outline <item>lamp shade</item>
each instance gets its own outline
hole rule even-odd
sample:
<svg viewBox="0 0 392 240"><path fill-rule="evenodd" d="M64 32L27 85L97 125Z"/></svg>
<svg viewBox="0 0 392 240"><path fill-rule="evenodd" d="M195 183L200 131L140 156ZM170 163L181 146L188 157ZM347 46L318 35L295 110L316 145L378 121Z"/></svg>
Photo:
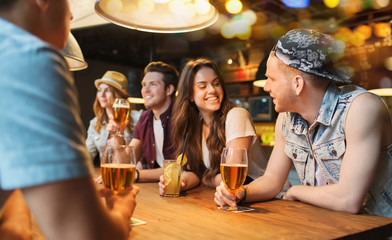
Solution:
<svg viewBox="0 0 392 240"><path fill-rule="evenodd" d="M264 86L267 80L267 77L265 76L266 72L266 68L268 57L269 56L267 56L263 58L259 65L258 69L256 73L256 78L254 82L253 81L253 85L262 88L264 88Z"/></svg>
<svg viewBox="0 0 392 240"><path fill-rule="evenodd" d="M107 20L113 23L124 27L147 32L167 33L186 32L198 30L205 28L213 24L218 18L218 11L210 4L208 0L97 0L95 4L95 10L98 15Z"/></svg>
<svg viewBox="0 0 392 240"><path fill-rule="evenodd" d="M97 15L94 10L95 0L69 0L69 4L71 12L73 16L73 18L70 24L71 29L78 29L105 24L109 24L109 22L102 18Z"/></svg>
<svg viewBox="0 0 392 240"><path fill-rule="evenodd" d="M70 71L74 71L81 70L87 68L88 64L87 63L84 59L82 52L78 43L72 34L73 33L70 33L67 40L66 45L66 47L60 51L61 53L65 58L68 64L69 68Z"/></svg>

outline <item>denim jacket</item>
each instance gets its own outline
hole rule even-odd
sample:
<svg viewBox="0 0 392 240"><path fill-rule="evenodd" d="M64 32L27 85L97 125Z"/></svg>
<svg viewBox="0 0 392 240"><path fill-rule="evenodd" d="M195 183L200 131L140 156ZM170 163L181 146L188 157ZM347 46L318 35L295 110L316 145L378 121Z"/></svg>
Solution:
<svg viewBox="0 0 392 240"><path fill-rule="evenodd" d="M367 91L359 87L353 86L347 86L339 88L330 83L325 95L318 115L315 122L309 127L307 121L301 117L298 113L283 113L282 129L285 140L285 153L293 162L300 180L305 185L316 186L316 167L318 167L325 181L324 183L317 183L321 185L338 183L339 179L341 165L346 149L345 123L348 110L353 100L359 95ZM372 214L392 217L392 142L386 149L382 150L380 162L375 178L372 183L367 195L362 209Z"/></svg>
<svg viewBox="0 0 392 240"><path fill-rule="evenodd" d="M88 129L86 142L86 146L92 157L93 159L98 153L100 158L104 149L105 145L107 145L107 140L109 136L109 133L107 129L107 123L104 119L103 124L100 132L99 133L95 130L95 126L98 119L97 117L94 117L90 122L89 128ZM124 130L124 135L127 141L128 144L132 138L132 134L131 134L126 130L125 132Z"/></svg>

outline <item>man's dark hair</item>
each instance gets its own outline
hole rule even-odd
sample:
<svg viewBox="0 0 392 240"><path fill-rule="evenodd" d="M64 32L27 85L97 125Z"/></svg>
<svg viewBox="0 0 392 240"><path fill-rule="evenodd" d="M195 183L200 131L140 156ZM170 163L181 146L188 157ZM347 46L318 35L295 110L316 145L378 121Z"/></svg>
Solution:
<svg viewBox="0 0 392 240"><path fill-rule="evenodd" d="M177 88L178 78L178 71L172 66L163 62L159 61L149 63L145 68L144 71L144 75L145 75L149 72L158 72L163 74L163 81L165 85L165 89L171 85L173 85L175 89ZM173 95L176 94L174 90Z"/></svg>
<svg viewBox="0 0 392 240"><path fill-rule="evenodd" d="M18 1L13 0L0 0L0 11L8 10Z"/></svg>

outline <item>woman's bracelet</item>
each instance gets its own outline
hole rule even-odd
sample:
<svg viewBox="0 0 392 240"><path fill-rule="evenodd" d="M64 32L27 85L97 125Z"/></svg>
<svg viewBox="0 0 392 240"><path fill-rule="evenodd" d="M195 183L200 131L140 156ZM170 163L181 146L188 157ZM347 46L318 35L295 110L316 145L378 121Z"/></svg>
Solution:
<svg viewBox="0 0 392 240"><path fill-rule="evenodd" d="M139 173L140 175L139 170L136 169L136 172L137 174L136 178L134 182L137 183L139 180Z"/></svg>

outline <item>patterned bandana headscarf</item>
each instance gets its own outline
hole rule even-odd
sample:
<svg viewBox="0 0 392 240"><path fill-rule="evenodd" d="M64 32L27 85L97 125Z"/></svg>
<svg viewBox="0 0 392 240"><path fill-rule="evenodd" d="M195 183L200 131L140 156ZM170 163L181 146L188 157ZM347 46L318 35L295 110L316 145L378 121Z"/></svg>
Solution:
<svg viewBox="0 0 392 240"><path fill-rule="evenodd" d="M329 79L338 83L342 83L346 84L351 82L350 76L333 65L337 54L335 40L331 36L309 29L296 29L288 32L279 39L273 50L275 51L275 56L287 65L302 71L308 73Z"/></svg>

